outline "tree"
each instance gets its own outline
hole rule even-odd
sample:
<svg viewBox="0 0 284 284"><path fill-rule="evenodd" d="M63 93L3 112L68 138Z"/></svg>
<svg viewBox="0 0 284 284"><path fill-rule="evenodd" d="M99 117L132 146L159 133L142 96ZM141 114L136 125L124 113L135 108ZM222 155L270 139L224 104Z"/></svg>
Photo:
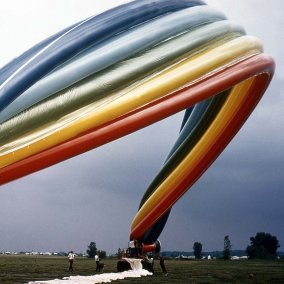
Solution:
<svg viewBox="0 0 284 284"><path fill-rule="evenodd" d="M90 246L89 244L88 248L86 252L87 252L89 258L94 258L95 254L96 256L97 250L96 243L94 242L90 242Z"/></svg>
<svg viewBox="0 0 284 284"><path fill-rule="evenodd" d="M119 259L121 256L122 251L121 248L118 248L118 250L117 255Z"/></svg>
<svg viewBox="0 0 284 284"><path fill-rule="evenodd" d="M106 257L106 251L100 250L99 252L99 256L101 259L105 259Z"/></svg>
<svg viewBox="0 0 284 284"><path fill-rule="evenodd" d="M223 257L225 260L229 260L231 257L231 243L228 235L227 234L224 238L224 244Z"/></svg>
<svg viewBox="0 0 284 284"><path fill-rule="evenodd" d="M280 246L277 238L268 233L262 232L258 232L255 237L250 237L251 244L247 246L246 250L247 254L250 259L257 259L255 258L262 259L267 259L276 258L277 256L277 250Z"/></svg>
<svg viewBox="0 0 284 284"><path fill-rule="evenodd" d="M201 259L202 245L200 242L195 242L193 246L194 254L195 258L197 259Z"/></svg>

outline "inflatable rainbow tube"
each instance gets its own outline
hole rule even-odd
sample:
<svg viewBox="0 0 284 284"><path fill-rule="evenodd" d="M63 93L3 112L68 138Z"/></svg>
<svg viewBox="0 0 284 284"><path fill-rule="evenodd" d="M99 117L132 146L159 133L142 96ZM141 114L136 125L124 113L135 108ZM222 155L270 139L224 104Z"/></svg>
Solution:
<svg viewBox="0 0 284 284"><path fill-rule="evenodd" d="M246 35L243 28L228 21L224 15L198 0L139 0L125 4L75 24L38 44L0 70L0 184L4 184L109 142L186 109L179 136L160 171L150 184L141 201L139 209L131 225L130 239L143 243L146 252L155 248L155 244L165 225L172 206L196 181L221 153L248 118L269 85L274 72L274 63L272 58L262 52L262 46L258 39Z"/></svg>

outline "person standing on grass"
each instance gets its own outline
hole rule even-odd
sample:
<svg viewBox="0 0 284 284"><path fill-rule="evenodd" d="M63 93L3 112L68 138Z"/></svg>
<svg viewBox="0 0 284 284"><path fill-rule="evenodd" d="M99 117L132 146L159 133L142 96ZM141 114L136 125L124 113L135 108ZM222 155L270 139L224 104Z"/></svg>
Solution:
<svg viewBox="0 0 284 284"><path fill-rule="evenodd" d="M75 256L76 255L72 252L74 251L70 251L70 253L68 255L69 266L69 270L67 271L73 271L73 264Z"/></svg>
<svg viewBox="0 0 284 284"><path fill-rule="evenodd" d="M150 265L151 263L151 267L150 270L151 268L150 272L154 273L154 260L153 256L150 256L149 261Z"/></svg>
<svg viewBox="0 0 284 284"><path fill-rule="evenodd" d="M99 253L96 253L95 257L96 267L96 272L100 272L100 262Z"/></svg>
<svg viewBox="0 0 284 284"><path fill-rule="evenodd" d="M158 258L160 262L160 266L165 276L169 275L168 274L167 270L164 264L164 260L163 256L159 255L158 254Z"/></svg>

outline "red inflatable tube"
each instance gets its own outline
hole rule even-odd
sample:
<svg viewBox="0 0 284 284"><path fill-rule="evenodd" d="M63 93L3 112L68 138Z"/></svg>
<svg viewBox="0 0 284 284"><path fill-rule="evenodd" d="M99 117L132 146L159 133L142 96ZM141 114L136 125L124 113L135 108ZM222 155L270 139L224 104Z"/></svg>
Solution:
<svg viewBox="0 0 284 284"><path fill-rule="evenodd" d="M151 252L159 253L161 248L161 245L159 240L158 239L155 243L149 244L144 244L143 242L142 247L142 254L145 254Z"/></svg>

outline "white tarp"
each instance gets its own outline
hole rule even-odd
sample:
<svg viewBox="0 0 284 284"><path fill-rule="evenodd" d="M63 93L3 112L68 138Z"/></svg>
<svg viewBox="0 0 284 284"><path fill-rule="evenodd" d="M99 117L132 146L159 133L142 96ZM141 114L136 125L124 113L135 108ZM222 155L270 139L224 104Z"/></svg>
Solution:
<svg viewBox="0 0 284 284"><path fill-rule="evenodd" d="M148 271L143 269L138 269L140 270L132 270L116 273L108 273L98 274L90 276L74 276L66 277L62 279L57 279L44 281L40 281L28 282L28 284L41 284L39 283L46 284L78 284L76 283L82 284L86 284L105 283L109 283L114 280L117 280L127 278L134 278L144 276L152 275L152 273Z"/></svg>
<svg viewBox="0 0 284 284"><path fill-rule="evenodd" d="M132 270L140 270L144 269L142 267L142 262L141 264L142 259L128 258L121 258L126 261L130 264Z"/></svg>

